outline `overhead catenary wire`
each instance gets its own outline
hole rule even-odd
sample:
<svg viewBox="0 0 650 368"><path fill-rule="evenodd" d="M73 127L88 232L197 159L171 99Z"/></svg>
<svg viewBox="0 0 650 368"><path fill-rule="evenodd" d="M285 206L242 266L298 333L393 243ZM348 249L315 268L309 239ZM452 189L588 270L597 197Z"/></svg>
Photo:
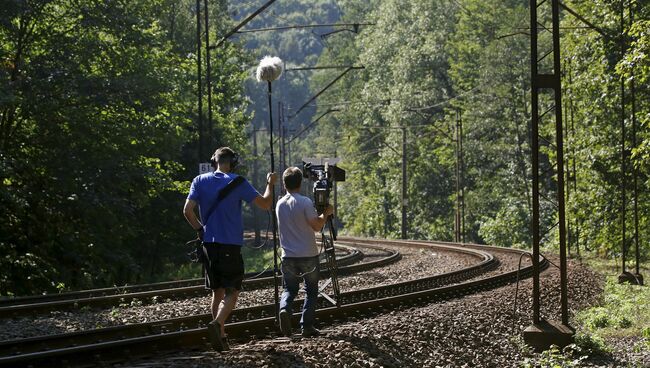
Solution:
<svg viewBox="0 0 650 368"><path fill-rule="evenodd" d="M248 33L264 32L273 31L280 31L296 29L322 28L327 27L343 27L352 26L371 25L375 25L375 23L363 22L357 22L355 23L336 23L316 24L300 25L282 26L262 28L238 30L236 33L241 33L239 34Z"/></svg>
<svg viewBox="0 0 650 368"><path fill-rule="evenodd" d="M217 48L223 43L231 36L248 23L258 15L268 8L272 4L277 0L269 0L263 5L239 23L222 37L215 45L210 46L208 47L212 49Z"/></svg>
<svg viewBox="0 0 650 368"><path fill-rule="evenodd" d="M355 105L370 105L378 107L387 105L393 101L404 102L411 102L413 97L398 97L396 98L386 98L374 100L352 100L336 102L324 102L317 105L308 105L305 107L321 107ZM470 96L479 96L487 93L482 92L475 94L471 92L481 89L481 86L476 86L468 90L467 90L431 105L410 107L405 108L409 110L425 110L443 106L460 98ZM430 93L430 91L415 91L415 94L421 94Z"/></svg>

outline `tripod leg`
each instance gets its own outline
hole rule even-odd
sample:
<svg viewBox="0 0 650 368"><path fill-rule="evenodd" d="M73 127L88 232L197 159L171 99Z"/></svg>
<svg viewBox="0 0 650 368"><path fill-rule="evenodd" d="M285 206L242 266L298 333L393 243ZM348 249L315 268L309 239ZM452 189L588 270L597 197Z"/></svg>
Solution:
<svg viewBox="0 0 650 368"><path fill-rule="evenodd" d="M336 302L336 306L340 305L340 291L338 283L337 267L336 260L335 250L331 234L330 232L330 236L326 236L323 238L325 242L325 246L326 260L328 268L330 272L330 276L332 283L332 288ZM331 233L331 227L330 230Z"/></svg>

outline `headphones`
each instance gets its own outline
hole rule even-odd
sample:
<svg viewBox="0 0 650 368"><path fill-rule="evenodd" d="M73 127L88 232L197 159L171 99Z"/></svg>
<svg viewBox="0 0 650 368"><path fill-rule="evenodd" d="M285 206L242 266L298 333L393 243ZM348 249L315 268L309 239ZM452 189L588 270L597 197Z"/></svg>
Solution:
<svg viewBox="0 0 650 368"><path fill-rule="evenodd" d="M231 149L227 147L223 147L218 149L212 156L210 160L212 167L216 170L218 163L218 159L221 155L229 158L230 170L233 170L238 164L239 159L239 155Z"/></svg>

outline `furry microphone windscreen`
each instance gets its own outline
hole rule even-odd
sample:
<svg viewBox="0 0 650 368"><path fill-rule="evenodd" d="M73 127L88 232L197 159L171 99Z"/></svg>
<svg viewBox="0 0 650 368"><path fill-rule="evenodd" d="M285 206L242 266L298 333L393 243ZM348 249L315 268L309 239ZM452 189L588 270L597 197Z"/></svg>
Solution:
<svg viewBox="0 0 650 368"><path fill-rule="evenodd" d="M282 72L282 61L279 57L275 57L265 56L260 62L257 68L256 75L257 81L264 81L271 82L279 78Z"/></svg>

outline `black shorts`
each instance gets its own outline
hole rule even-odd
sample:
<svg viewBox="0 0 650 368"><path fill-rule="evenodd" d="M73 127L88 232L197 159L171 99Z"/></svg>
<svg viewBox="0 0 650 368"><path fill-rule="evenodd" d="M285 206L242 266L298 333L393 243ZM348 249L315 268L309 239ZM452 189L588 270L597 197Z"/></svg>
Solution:
<svg viewBox="0 0 650 368"><path fill-rule="evenodd" d="M237 290L241 290L244 273L244 265L241 253L241 246L216 243L204 243L203 247L209 259L205 274L205 285L206 289L233 288Z"/></svg>

